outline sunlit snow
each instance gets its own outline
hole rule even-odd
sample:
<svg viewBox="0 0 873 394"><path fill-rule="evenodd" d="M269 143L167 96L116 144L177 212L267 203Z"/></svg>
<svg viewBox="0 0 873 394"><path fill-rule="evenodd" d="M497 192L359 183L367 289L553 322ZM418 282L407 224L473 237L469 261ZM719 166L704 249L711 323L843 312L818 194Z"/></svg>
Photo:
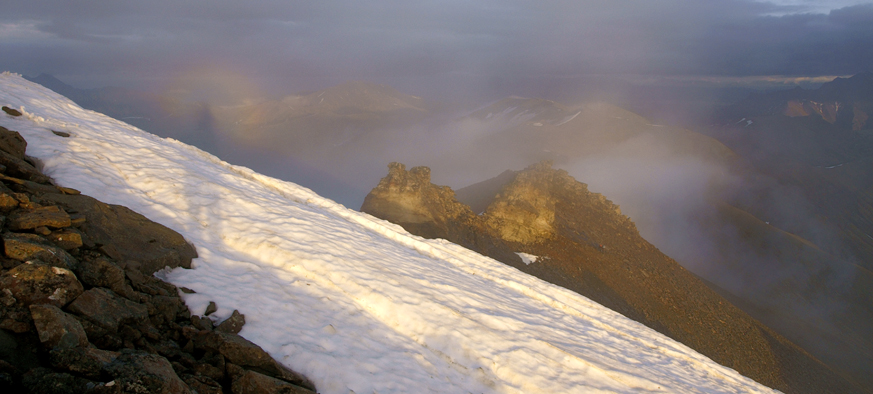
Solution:
<svg viewBox="0 0 873 394"><path fill-rule="evenodd" d="M225 319L234 308L245 314L247 323L241 333L288 366L312 378L321 393L579 393L583 392L766 393L770 390L668 338L582 297L445 241L427 240L406 233L402 228L346 208L292 183L276 180L224 162L200 150L173 140L162 139L97 113L84 110L68 100L17 75L0 74L0 104L23 110L24 115L16 118L0 113L0 125L20 132L28 141L27 153L43 162L45 172L61 185L73 187L106 202L125 205L183 234L200 253L192 270L179 269L160 274L174 284L194 289L198 293L184 296L193 313L201 314L210 300L220 306L215 318ZM69 138L58 137L49 130L71 133Z"/></svg>

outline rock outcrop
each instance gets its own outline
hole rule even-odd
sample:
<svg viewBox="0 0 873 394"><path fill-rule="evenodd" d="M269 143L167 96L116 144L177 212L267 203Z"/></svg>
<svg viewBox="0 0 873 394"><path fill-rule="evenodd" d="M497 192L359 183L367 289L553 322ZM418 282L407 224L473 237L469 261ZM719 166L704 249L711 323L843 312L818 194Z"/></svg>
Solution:
<svg viewBox="0 0 873 394"><path fill-rule="evenodd" d="M124 207L105 204L72 189L54 186L25 156L26 141L17 133L0 127L0 165L0 198L0 230L4 248L0 261L0 392L5 393L312 393L316 389L309 380L277 363L261 348L237 335L246 320L238 311L216 328L209 318L191 315L179 295L180 289L151 275L164 267L189 267L197 251L179 234Z"/></svg>
<svg viewBox="0 0 873 394"><path fill-rule="evenodd" d="M551 168L551 162L541 162L522 171L505 173L495 179L463 189L459 193L482 213L474 214L470 207L458 201L450 188L430 184L429 169L420 166L407 171L402 164L391 163L388 174L365 199L362 211L398 224L414 234L430 238L443 238L489 256L542 279L574 291L685 344L710 358L768 386L790 393L863 392L860 388L845 380L810 355L736 307L640 236L633 222L621 213L619 207L601 195L590 191L564 171ZM517 252L536 256L536 262L523 261Z"/></svg>

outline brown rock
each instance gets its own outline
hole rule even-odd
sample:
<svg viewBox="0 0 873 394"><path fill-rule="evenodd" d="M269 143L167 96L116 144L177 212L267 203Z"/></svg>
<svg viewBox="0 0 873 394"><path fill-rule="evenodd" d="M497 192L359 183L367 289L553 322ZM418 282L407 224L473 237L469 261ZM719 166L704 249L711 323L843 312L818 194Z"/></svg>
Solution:
<svg viewBox="0 0 873 394"><path fill-rule="evenodd" d="M212 320L208 318L195 315L192 315L190 319L193 326L198 330L203 330L212 331L214 328Z"/></svg>
<svg viewBox="0 0 873 394"><path fill-rule="evenodd" d="M74 274L69 270L38 263L26 263L18 266L0 275L0 286L6 292L25 306L36 304L49 304L59 307L63 307L82 294L83 287Z"/></svg>
<svg viewBox="0 0 873 394"><path fill-rule="evenodd" d="M50 352L50 360L53 367L85 376L89 378L96 379L100 378L102 373L103 368L120 356L118 352L103 350L91 347L76 347L78 348L61 349L57 349Z"/></svg>
<svg viewBox="0 0 873 394"><path fill-rule="evenodd" d="M210 301L204 313L204 316L208 316L213 313L217 311L217 306L214 301Z"/></svg>
<svg viewBox="0 0 873 394"><path fill-rule="evenodd" d="M315 393L315 391L298 386L252 371L247 371L233 382L231 388L233 394L304 394Z"/></svg>
<svg viewBox="0 0 873 394"><path fill-rule="evenodd" d="M40 365L40 361L37 355L37 348L39 344L30 342L36 342L31 335L13 335L4 330L0 330L0 360L5 360L22 372L27 371Z"/></svg>
<svg viewBox="0 0 873 394"><path fill-rule="evenodd" d="M85 292L69 305L68 310L87 319L95 324L112 332L116 332L120 324L142 322L148 319L148 314L145 306L120 297L108 290L101 288L93 288Z"/></svg>
<svg viewBox="0 0 873 394"><path fill-rule="evenodd" d="M50 349L65 349L77 347L87 347L89 344L86 334L81 324L72 316L64 312L55 306L46 304L41 305L31 305L30 308L32 318L36 327L40 342L46 347Z"/></svg>
<svg viewBox="0 0 873 394"><path fill-rule="evenodd" d="M67 251L78 248L83 246L83 239L81 233L74 229L67 228L55 231L44 237L59 247ZM1 195L0 199L2 199Z"/></svg>
<svg viewBox="0 0 873 394"><path fill-rule="evenodd" d="M2 106L2 111L11 116L21 116L22 114L21 112L15 109L6 106Z"/></svg>
<svg viewBox="0 0 873 394"><path fill-rule="evenodd" d="M35 229L42 226L54 228L61 228L70 227L71 223L69 215L57 206L46 206L31 210L20 210L14 213L9 216L9 228L15 231Z"/></svg>
<svg viewBox="0 0 873 394"><path fill-rule="evenodd" d="M108 288L120 295L126 294L125 285L125 275L123 270L106 258L100 257L90 261L81 261L75 272L80 281L84 284L93 287L103 287Z"/></svg>
<svg viewBox="0 0 873 394"><path fill-rule="evenodd" d="M38 195L46 193L57 193L59 192L58 188L50 184L37 183L33 181L28 180L24 180L20 182L16 182L10 187L13 189L20 192L34 194Z"/></svg>
<svg viewBox="0 0 873 394"><path fill-rule="evenodd" d="M0 150L0 165L6 166L6 174L18 178L44 184L50 183L51 179L43 174L31 164L24 160L4 151Z"/></svg>
<svg viewBox="0 0 873 394"><path fill-rule="evenodd" d="M224 376L224 371L217 368L217 367L204 363L199 363L194 366L193 370L196 374L208 377L214 380L219 381L223 380Z"/></svg>
<svg viewBox="0 0 873 394"><path fill-rule="evenodd" d="M0 150L7 152L13 156L23 160L24 158L27 144L23 137L18 132L7 129L4 127L0 126Z"/></svg>
<svg viewBox="0 0 873 394"><path fill-rule="evenodd" d="M4 233L3 238L6 256L19 261L38 260L50 265L71 270L77 269L78 261L67 252L59 247L49 243L46 239L34 234L18 233Z"/></svg>
<svg viewBox="0 0 873 394"><path fill-rule="evenodd" d="M55 186L61 193L65 194L74 195L78 195L82 193L79 190L71 188L59 186Z"/></svg>
<svg viewBox="0 0 873 394"><path fill-rule="evenodd" d="M223 355L228 362L249 369L307 388L314 390L314 385L305 377L281 365L262 349L253 343L237 335L223 332L214 331L200 334L195 338L195 348L211 351Z"/></svg>
<svg viewBox="0 0 873 394"><path fill-rule="evenodd" d="M87 392L89 380L71 375L67 373L61 373L53 371L47 368L34 368L24 375L22 381L22 385L27 388L27 392L34 393L58 394L63 393L83 393Z"/></svg>
<svg viewBox="0 0 873 394"><path fill-rule="evenodd" d="M182 376L183 381L193 390L200 394L223 394L222 386L217 382L215 380L205 376L186 374Z"/></svg>
<svg viewBox="0 0 873 394"><path fill-rule="evenodd" d="M8 212L15 208L19 207L19 202L13 197L9 194L5 192L0 192L0 212Z"/></svg>
<svg viewBox="0 0 873 394"><path fill-rule="evenodd" d="M104 368L126 392L138 393L173 394L180 394L191 393L190 389L178 376L167 359L158 355L132 351L122 351L122 354Z"/></svg>
<svg viewBox="0 0 873 394"><path fill-rule="evenodd" d="M159 320L163 322L170 322L174 321L180 309L185 307L180 298L172 296L159 296L152 296L151 303L154 307L154 315L160 318Z"/></svg>
<svg viewBox="0 0 873 394"><path fill-rule="evenodd" d="M57 203L70 212L75 212L85 217L86 221L80 225L80 229L95 243L104 245L102 250L110 257L119 262L132 260L139 262L142 273L148 276L165 267L173 268L178 267L190 268L191 259L197 256L195 249L178 233L166 227L151 221L139 214L123 206L105 204L87 196L81 195L46 194L41 197L43 201Z"/></svg>
<svg viewBox="0 0 873 394"><path fill-rule="evenodd" d="M11 305L0 305L0 329L1 329L20 334L32 331L33 325L29 309L14 301ZM2 289L4 298L13 299L7 289Z"/></svg>
<svg viewBox="0 0 873 394"><path fill-rule="evenodd" d="M238 310L234 310L231 316L226 320L218 325L215 329L218 331L235 334L239 333L243 327L245 323L245 316L239 313Z"/></svg>

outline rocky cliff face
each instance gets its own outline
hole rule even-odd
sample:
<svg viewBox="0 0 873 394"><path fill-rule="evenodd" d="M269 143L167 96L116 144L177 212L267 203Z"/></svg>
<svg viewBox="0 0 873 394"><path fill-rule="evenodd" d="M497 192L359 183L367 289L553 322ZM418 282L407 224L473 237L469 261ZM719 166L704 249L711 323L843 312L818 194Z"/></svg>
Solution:
<svg viewBox="0 0 873 394"><path fill-rule="evenodd" d="M805 352L734 306L640 236L633 222L620 213L620 208L600 194L593 193L562 170L551 169L551 163L543 162L520 171L501 174L499 181L491 180L460 190L459 194L484 211L477 215L466 205L458 201L450 188L430 184L429 169L420 166L407 171L402 164L391 163L389 173L367 197L360 210L401 225L412 233L431 238L443 238L477 251L545 280L577 292L681 342L717 361L769 386L788 392L862 392ZM536 261L525 263L516 252L537 256Z"/></svg>
<svg viewBox="0 0 873 394"><path fill-rule="evenodd" d="M0 393L312 393L315 387L306 378L283 367L258 346L237 335L246 320L237 312L216 327L208 316L192 316L178 293L192 291L178 288L151 275L164 267L189 267L197 252L181 235L122 206L105 204L72 189L54 186L25 154L26 142L18 133L0 127L0 228L4 248L0 260Z"/></svg>

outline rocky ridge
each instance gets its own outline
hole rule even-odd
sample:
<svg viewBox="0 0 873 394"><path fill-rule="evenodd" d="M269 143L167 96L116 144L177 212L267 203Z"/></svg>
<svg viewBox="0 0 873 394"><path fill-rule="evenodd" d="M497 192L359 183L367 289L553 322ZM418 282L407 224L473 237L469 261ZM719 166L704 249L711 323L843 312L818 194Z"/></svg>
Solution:
<svg viewBox="0 0 873 394"><path fill-rule="evenodd" d="M0 259L0 390L6 393L312 393L316 388L307 378L284 367L258 346L237 335L245 323L245 317L237 312L217 326L209 316L216 308L211 304L203 316L192 315L180 297L180 292L193 292L156 279L152 274L165 267L189 267L197 252L181 235L122 206L104 204L73 189L55 186L25 154L26 142L17 132L0 127L0 222L4 251ZM2 109L10 116L18 116L12 110Z"/></svg>
<svg viewBox="0 0 873 394"><path fill-rule="evenodd" d="M431 185L429 168L417 167L408 170L400 163L389 164L389 173L365 199L362 211L398 224L412 233L429 238L443 238L469 248L550 282L574 291L685 344L710 358L768 386L790 393L865 392L860 387L845 380L806 352L736 307L641 237L632 221L622 214L617 206L600 194L593 193L562 170L551 169L551 163L543 162L517 172L509 172L458 193L476 207L477 214L468 206L458 201L450 187ZM523 261L517 252L538 256L533 263Z"/></svg>

